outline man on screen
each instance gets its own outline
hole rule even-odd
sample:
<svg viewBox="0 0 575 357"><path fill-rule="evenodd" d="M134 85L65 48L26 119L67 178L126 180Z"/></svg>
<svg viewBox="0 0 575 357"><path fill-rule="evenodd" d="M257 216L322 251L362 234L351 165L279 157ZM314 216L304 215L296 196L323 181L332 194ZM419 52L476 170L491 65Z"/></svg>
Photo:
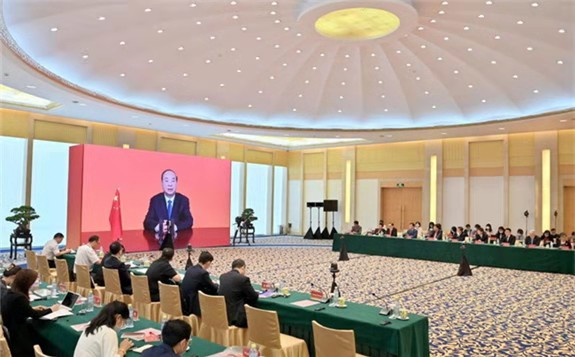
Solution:
<svg viewBox="0 0 575 357"><path fill-rule="evenodd" d="M177 188L178 178L174 170L167 169L162 172L161 177L163 192L156 195L151 198L149 208L143 224L146 231L154 232L156 238L160 244L160 249L167 248L173 248L173 241L176 237L178 231L191 229L193 225L193 218L190 211L189 199L185 196L176 192Z"/></svg>

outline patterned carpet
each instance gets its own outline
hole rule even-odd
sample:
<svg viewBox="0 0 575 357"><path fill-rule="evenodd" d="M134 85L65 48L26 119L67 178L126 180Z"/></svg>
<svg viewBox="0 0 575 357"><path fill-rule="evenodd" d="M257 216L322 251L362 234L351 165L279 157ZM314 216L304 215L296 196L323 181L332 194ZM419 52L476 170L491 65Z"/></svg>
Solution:
<svg viewBox="0 0 575 357"><path fill-rule="evenodd" d="M344 297L351 301L376 304L371 293L379 295L389 294L411 312L429 316L430 324L430 348L432 356L575 356L575 276L480 267L473 268L473 277L455 277L458 266L454 264L355 254L351 253L349 262L337 262L341 271L336 278ZM256 239L256 244L249 247L244 243L240 246L208 249L216 257L210 272L215 275L228 271L234 258L243 258L247 264L247 274L256 284L264 280L283 281L290 289L304 291L308 289L311 282L328 289L331 283L330 262L337 261L339 254L331 251L331 241L311 241L296 237L266 237ZM177 268L184 268L187 257L186 251L179 251L173 264ZM197 262L200 250L196 249L192 254L193 263ZM159 257L159 251L145 254L153 259ZM141 259L143 254L129 254L129 259Z"/></svg>

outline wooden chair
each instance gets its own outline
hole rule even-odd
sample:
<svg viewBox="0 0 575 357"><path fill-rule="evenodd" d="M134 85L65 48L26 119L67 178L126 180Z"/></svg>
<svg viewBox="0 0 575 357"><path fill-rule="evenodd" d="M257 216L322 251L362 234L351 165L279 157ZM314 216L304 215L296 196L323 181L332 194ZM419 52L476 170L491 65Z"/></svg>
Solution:
<svg viewBox="0 0 575 357"><path fill-rule="evenodd" d="M8 343L4 334L4 327L0 326L0 357L10 357L12 356L9 347Z"/></svg>
<svg viewBox="0 0 575 357"><path fill-rule="evenodd" d="M307 345L305 341L291 336L280 333L279 320L276 312L258 309L245 304L248 326L248 335L250 343L257 343L260 347L260 353L267 357L309 357Z"/></svg>
<svg viewBox="0 0 575 357"><path fill-rule="evenodd" d="M25 252L27 264L27 268L32 270L37 271L37 261L36 254L34 251L30 250L26 250Z"/></svg>
<svg viewBox="0 0 575 357"><path fill-rule="evenodd" d="M34 349L35 357L52 357L43 353L41 347L38 345L34 345Z"/></svg>
<svg viewBox="0 0 575 357"><path fill-rule="evenodd" d="M102 302L104 293L104 287L98 287L92 288L89 267L85 265L81 265L75 264L76 272L77 293L85 297L86 297L91 293L99 297Z"/></svg>
<svg viewBox="0 0 575 357"><path fill-rule="evenodd" d="M56 269L53 269L49 268L47 257L43 255L36 255L36 258L39 276L41 281L50 284L56 281Z"/></svg>
<svg viewBox="0 0 575 357"><path fill-rule="evenodd" d="M160 315L160 302L151 302L150 291L149 293L148 277L145 275L136 275L131 272L132 289L133 287L132 303L142 317L158 322L161 322Z"/></svg>
<svg viewBox="0 0 575 357"><path fill-rule="evenodd" d="M225 298L222 296L211 296L199 291L199 301L202 314L200 329L197 336L225 346L243 346L247 345L247 329L228 325L228 319Z"/></svg>
<svg viewBox="0 0 575 357"><path fill-rule="evenodd" d="M338 330L325 327L314 321L312 321L313 332L315 351L315 357L329 357L333 356L344 357L361 357L362 355L356 353L354 330Z"/></svg>
<svg viewBox="0 0 575 357"><path fill-rule="evenodd" d="M178 285L170 285L159 282L160 302L160 314L165 317L172 319L180 319L189 323L192 327L192 335L197 335L198 331L199 322L196 315L184 316L181 304L180 290Z"/></svg>
<svg viewBox="0 0 575 357"><path fill-rule="evenodd" d="M131 304L132 300L132 296L122 293L120 280L119 275L119 271L116 269L111 269L102 267L105 285L104 288L104 294L103 303L106 304L113 301L117 300L123 302L127 304Z"/></svg>
<svg viewBox="0 0 575 357"><path fill-rule="evenodd" d="M55 259L56 269L56 283L65 285L68 291L76 291L76 286L75 282L70 281L70 277L68 265L66 259Z"/></svg>

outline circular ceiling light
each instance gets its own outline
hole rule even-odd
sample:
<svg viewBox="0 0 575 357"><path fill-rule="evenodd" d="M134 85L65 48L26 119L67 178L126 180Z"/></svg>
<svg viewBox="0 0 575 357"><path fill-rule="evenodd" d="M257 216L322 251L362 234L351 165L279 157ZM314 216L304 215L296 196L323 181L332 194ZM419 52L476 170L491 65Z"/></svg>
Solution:
<svg viewBox="0 0 575 357"><path fill-rule="evenodd" d="M320 17L315 23L315 28L318 33L325 37L336 39L351 40L366 40L380 38L390 34L397 30L400 25L400 20L398 16L391 12L382 9L372 8L348 8L330 12Z"/></svg>

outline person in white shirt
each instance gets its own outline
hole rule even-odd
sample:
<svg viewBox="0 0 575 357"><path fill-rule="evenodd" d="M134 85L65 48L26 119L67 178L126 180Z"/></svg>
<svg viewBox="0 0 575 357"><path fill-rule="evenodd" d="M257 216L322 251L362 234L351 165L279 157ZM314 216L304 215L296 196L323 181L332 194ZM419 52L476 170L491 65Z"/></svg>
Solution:
<svg viewBox="0 0 575 357"><path fill-rule="evenodd" d="M77 251L75 261L75 265L84 265L88 266L91 271L93 264L101 264L101 260L97 255L96 251L100 246L99 236L95 235L88 238L88 243L79 247ZM76 268L74 265L74 273L76 273Z"/></svg>
<svg viewBox="0 0 575 357"><path fill-rule="evenodd" d="M61 233L56 233L52 240L48 241L44 246L41 255L46 256L50 268L56 268L54 259L61 256L61 255L69 253L72 250L68 249L60 250L59 246L62 242L65 236Z"/></svg>
<svg viewBox="0 0 575 357"><path fill-rule="evenodd" d="M118 337L117 332L124 326L125 322L129 317L129 311L128 307L125 303L118 301L113 301L103 307L99 314L93 319L82 333L76 346L73 357L123 357L134 344L128 339L124 339L118 346Z"/></svg>

